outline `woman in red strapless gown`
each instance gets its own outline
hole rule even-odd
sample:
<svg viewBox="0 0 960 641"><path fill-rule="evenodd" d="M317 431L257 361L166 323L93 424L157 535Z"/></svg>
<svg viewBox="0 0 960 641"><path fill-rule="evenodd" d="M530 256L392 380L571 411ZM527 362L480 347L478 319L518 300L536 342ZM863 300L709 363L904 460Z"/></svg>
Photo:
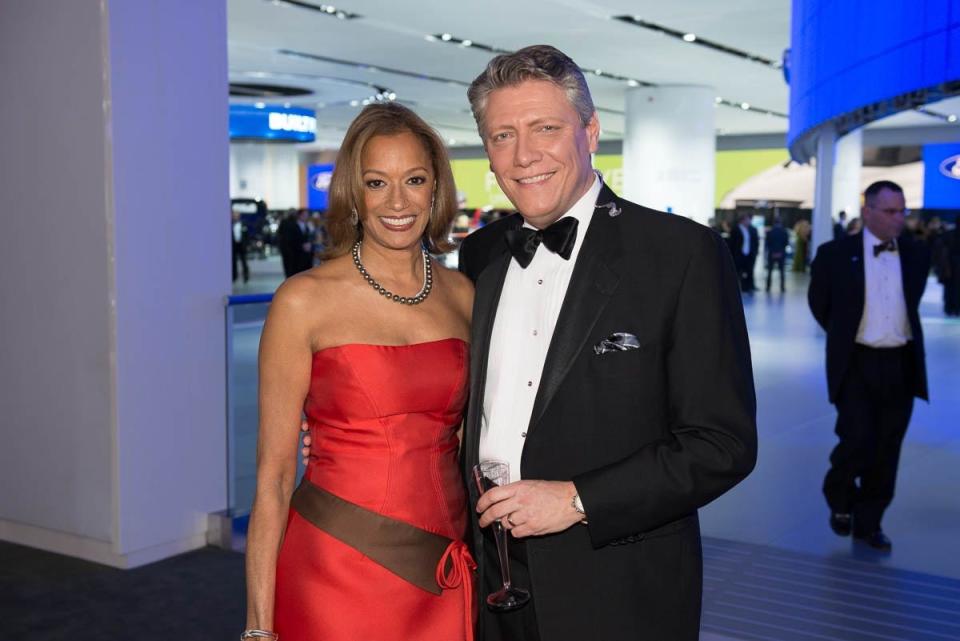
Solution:
<svg viewBox="0 0 960 641"><path fill-rule="evenodd" d="M349 344L316 352L306 410L310 426L313 456L305 474L309 481L355 504L452 539L461 539L466 527L465 498L457 462L458 442L456 434L466 397L468 345L457 338L402 346ZM462 639L471 623L470 577L453 576L456 589L444 590L440 598L409 583L313 525L292 509L277 565L275 630L284 641L348 639L367 640Z"/></svg>
<svg viewBox="0 0 960 641"><path fill-rule="evenodd" d="M241 639L280 639L284 641L473 641L475 564L462 540L467 526L465 486L458 467L458 432L466 399L472 287L467 277L438 265L428 254L449 250L448 233L456 211L456 191L442 139L408 108L392 103L367 106L347 131L332 178L326 225L332 249L323 265L289 278L276 293L261 336L257 486L247 539L247 624ZM296 491L296 455L303 412L310 426L313 456Z"/></svg>

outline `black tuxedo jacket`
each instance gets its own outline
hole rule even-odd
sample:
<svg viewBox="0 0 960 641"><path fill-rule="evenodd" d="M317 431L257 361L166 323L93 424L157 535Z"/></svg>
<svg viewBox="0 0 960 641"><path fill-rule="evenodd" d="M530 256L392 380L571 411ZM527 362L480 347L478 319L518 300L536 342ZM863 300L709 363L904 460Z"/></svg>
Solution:
<svg viewBox="0 0 960 641"><path fill-rule="evenodd" d="M549 348L522 455L521 468L524 479L574 481L586 509L590 525L576 525L561 533L527 540L529 571L542 640L697 639L702 577L697 509L730 489L753 469L756 453L755 400L749 348L736 275L726 246L712 230L677 216L650 210L620 199L604 185L581 248ZM470 400L464 435L464 474L477 463L489 344L504 277L512 259L504 239L505 230L522 225L519 214L480 229L463 241L459 265L476 284L472 334ZM593 347L615 332L634 334L640 349L596 354ZM471 509L474 541L480 538L475 512ZM478 499L471 486L472 505Z"/></svg>
<svg viewBox="0 0 960 641"><path fill-rule="evenodd" d="M822 244L811 266L811 278L808 290L808 303L814 317L826 332L826 365L830 402L836 401L854 349L865 302L865 284L863 236L861 232ZM918 311L919 303L925 288L930 267L930 257L926 247L905 234L897 240L907 313L913 338L910 344L913 348L915 361L913 395L924 399L928 398L923 337Z"/></svg>

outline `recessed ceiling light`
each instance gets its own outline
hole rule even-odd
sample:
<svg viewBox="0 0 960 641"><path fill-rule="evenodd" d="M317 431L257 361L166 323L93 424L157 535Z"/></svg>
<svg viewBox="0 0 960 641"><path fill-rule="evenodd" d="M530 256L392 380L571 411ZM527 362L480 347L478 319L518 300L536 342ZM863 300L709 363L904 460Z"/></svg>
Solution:
<svg viewBox="0 0 960 641"><path fill-rule="evenodd" d="M457 141L456 140L451 138L451 139L448 140L449 145L455 145Z"/></svg>
<svg viewBox="0 0 960 641"><path fill-rule="evenodd" d="M715 98L715 103L719 104L720 103L723 101L722 97L719 97L719 96Z"/></svg>
<svg viewBox="0 0 960 641"><path fill-rule="evenodd" d="M595 75L601 76L603 73L602 69L597 69L594 71Z"/></svg>
<svg viewBox="0 0 960 641"><path fill-rule="evenodd" d="M359 104L360 104L358 100L351 100L349 104L353 107L359 106Z"/></svg>
<svg viewBox="0 0 960 641"><path fill-rule="evenodd" d="M448 33L443 33L440 38L444 41L448 41L452 39L452 35Z"/></svg>
<svg viewBox="0 0 960 641"><path fill-rule="evenodd" d="M958 120L958 116L954 114L951 114L947 116L947 121L952 123L957 121Z"/></svg>
<svg viewBox="0 0 960 641"><path fill-rule="evenodd" d="M331 14L337 13L336 12L336 8L332 6L324 6L323 9L326 13Z"/></svg>
<svg viewBox="0 0 960 641"><path fill-rule="evenodd" d="M387 98L392 101L396 99L397 95L396 93L392 92L391 92L387 94Z"/></svg>
<svg viewBox="0 0 960 641"><path fill-rule="evenodd" d="M632 87L636 87L640 84L639 83L636 79L631 79L627 81L627 84Z"/></svg>
<svg viewBox="0 0 960 641"><path fill-rule="evenodd" d="M265 103L261 102L257 102L254 106L258 109L262 109L266 107Z"/></svg>
<svg viewBox="0 0 960 641"><path fill-rule="evenodd" d="M425 40L432 42L436 41L437 39L434 35L430 34L428 34L425 36Z"/></svg>
<svg viewBox="0 0 960 641"><path fill-rule="evenodd" d="M745 102L741 102L740 105L741 109L745 110L749 110L751 108L750 107L749 103Z"/></svg>
<svg viewBox="0 0 960 641"><path fill-rule="evenodd" d="M683 35L683 40L687 42L695 42L697 38L695 34L691 33L688 33Z"/></svg>
<svg viewBox="0 0 960 641"><path fill-rule="evenodd" d="M464 47L469 47L473 44L471 40L467 39L468 40L463 40L461 44Z"/></svg>

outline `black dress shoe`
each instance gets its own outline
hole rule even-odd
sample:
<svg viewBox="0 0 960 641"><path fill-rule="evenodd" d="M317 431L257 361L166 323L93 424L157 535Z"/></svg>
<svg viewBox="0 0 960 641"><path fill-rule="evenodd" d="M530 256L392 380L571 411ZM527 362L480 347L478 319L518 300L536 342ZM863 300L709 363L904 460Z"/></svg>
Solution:
<svg viewBox="0 0 960 641"><path fill-rule="evenodd" d="M829 524L834 533L840 536L848 536L851 534L852 526L852 518L850 513L845 513L833 512L830 516Z"/></svg>
<svg viewBox="0 0 960 641"><path fill-rule="evenodd" d="M892 542L880 529L871 534L862 536L858 534L854 534L854 539L867 545L876 550L884 552L888 552L892 551Z"/></svg>

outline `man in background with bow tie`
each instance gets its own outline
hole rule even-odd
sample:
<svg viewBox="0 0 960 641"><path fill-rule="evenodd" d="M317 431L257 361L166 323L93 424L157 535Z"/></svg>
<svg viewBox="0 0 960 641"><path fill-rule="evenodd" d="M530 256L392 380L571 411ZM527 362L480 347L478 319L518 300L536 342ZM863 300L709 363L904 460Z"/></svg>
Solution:
<svg viewBox="0 0 960 641"><path fill-rule="evenodd" d="M736 272L729 251L716 233L683 217L650 210L617 197L591 168L591 155L597 148L600 126L583 74L572 59L550 46L535 46L494 58L467 92L493 174L519 213L478 230L462 243L459 266L477 284L472 329L470 401L462 445L465 475L481 460L508 461L514 483L489 490L480 498L472 484L473 532L482 598L500 587L499 564L489 525L498 520L513 534L509 543L513 584L531 590L532 600L517 611L496 613L481 604L477 638L492 641L553 641L661 639L692 641L698 638L702 583L701 551L697 510L730 489L752 470L756 455L755 400L750 355Z"/></svg>
<svg viewBox="0 0 960 641"><path fill-rule="evenodd" d="M915 397L928 399L922 330L918 310L930 269L930 256L924 244L912 242L909 234L902 234L906 210L902 187L890 181L877 181L865 190L862 210L863 232L826 243L819 248L812 266L808 300L813 315L826 332L826 366L830 401L837 407L836 433L840 440L831 455L823 489L831 513L829 523L836 535L853 537L878 550L889 553L893 545L880 526L883 514L893 498L901 445L909 423Z"/></svg>

